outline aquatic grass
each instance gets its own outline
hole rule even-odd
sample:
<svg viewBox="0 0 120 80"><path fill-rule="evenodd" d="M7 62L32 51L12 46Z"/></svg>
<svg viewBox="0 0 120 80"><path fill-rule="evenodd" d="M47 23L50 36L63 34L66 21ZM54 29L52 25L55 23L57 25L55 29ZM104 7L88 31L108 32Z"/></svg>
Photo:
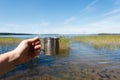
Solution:
<svg viewBox="0 0 120 80"><path fill-rule="evenodd" d="M63 36L61 36L60 39L60 53L64 53L69 51L70 47L70 39L67 38Z"/></svg>
<svg viewBox="0 0 120 80"><path fill-rule="evenodd" d="M4 45L15 44L21 41L19 40L21 39L10 37L0 37L0 45Z"/></svg>
<svg viewBox="0 0 120 80"><path fill-rule="evenodd" d="M64 55L68 54L70 47L70 39L66 38L65 36L61 36L60 39L60 45L59 43L60 47L60 53L62 54L63 52ZM18 44L22 39L10 37L1 37L0 40L0 44L1 46L12 45ZM42 38L41 42L42 46L41 48L43 51L44 47L44 43Z"/></svg>
<svg viewBox="0 0 120 80"><path fill-rule="evenodd" d="M95 36L78 36L73 39L76 41L86 43L91 44L96 48L108 48L112 49L116 48L120 48L120 35L99 35Z"/></svg>

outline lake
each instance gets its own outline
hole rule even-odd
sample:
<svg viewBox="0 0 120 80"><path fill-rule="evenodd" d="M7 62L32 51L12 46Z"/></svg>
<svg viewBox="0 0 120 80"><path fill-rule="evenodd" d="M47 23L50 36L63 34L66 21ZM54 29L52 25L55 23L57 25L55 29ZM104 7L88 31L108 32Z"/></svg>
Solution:
<svg viewBox="0 0 120 80"><path fill-rule="evenodd" d="M97 49L90 45L88 45L84 43L77 42L73 40L72 41L70 47L70 51L64 55L52 56L45 56L43 51L40 54L40 56L24 64L22 64L18 66L16 66L16 68L10 71L5 75L2 78L1 76L1 80L119 80L120 78L120 50L119 48L112 50L111 50L104 48ZM3 53L11 50L15 48L18 44L16 44L12 45L0 46L0 53ZM36 36L34 35L13 35L9 36L0 36L1 37L16 37L22 39L30 38ZM62 36L60 35L37 35L41 38L52 36ZM77 35L63 35L69 38L76 36Z"/></svg>

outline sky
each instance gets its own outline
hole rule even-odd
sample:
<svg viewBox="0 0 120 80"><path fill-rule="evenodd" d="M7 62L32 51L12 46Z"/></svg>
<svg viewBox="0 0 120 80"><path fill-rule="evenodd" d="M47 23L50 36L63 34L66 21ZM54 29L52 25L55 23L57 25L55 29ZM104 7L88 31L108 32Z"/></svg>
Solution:
<svg viewBox="0 0 120 80"><path fill-rule="evenodd" d="M0 0L0 32L24 33L43 34L87 34L106 33L120 33L120 0Z"/></svg>

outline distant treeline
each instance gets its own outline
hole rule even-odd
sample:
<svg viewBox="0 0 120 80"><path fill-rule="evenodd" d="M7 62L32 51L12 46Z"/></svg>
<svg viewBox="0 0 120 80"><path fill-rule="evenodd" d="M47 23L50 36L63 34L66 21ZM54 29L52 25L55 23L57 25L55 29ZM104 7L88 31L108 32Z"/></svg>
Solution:
<svg viewBox="0 0 120 80"><path fill-rule="evenodd" d="M120 33L100 33L97 35L120 35Z"/></svg>
<svg viewBox="0 0 120 80"><path fill-rule="evenodd" d="M0 35L34 35L34 34L22 33L0 33Z"/></svg>

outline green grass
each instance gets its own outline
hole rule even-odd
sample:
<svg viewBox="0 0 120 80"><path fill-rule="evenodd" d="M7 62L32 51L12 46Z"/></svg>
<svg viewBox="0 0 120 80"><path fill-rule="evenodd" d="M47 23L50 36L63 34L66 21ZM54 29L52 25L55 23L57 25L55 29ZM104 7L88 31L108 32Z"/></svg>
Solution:
<svg viewBox="0 0 120 80"><path fill-rule="evenodd" d="M1 45L14 44L20 42L20 39L11 37L0 37L0 45Z"/></svg>
<svg viewBox="0 0 120 80"><path fill-rule="evenodd" d="M115 48L120 48L120 35L100 35L96 36L78 36L73 39L76 41L86 43L91 44L96 48L112 48L110 49Z"/></svg>

